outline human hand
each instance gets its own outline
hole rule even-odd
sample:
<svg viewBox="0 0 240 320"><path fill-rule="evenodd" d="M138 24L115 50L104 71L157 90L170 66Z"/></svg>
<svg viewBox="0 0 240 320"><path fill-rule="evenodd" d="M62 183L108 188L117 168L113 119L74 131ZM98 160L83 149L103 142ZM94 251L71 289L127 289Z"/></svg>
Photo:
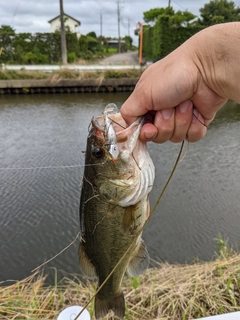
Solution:
<svg viewBox="0 0 240 320"><path fill-rule="evenodd" d="M152 118L152 121L144 125L140 134L140 139L147 141L151 140L158 143L162 143L168 140L175 142L180 142L186 139L191 142L199 141L206 133L208 124L214 119L216 113L227 100L227 98L234 97L238 87L233 90L232 85L225 85L226 78L230 77L233 70L227 70L226 64L223 59L219 60L216 54L219 54L219 48L223 51L222 54L224 54L229 41L227 33L226 38L219 42L216 34L216 30L222 34L222 28L227 28L221 24L204 30L190 39L169 55L146 69L136 86L135 90L123 105L121 109L122 116L128 124L132 123L137 117L149 113L148 119ZM237 26L237 32L240 32L240 23ZM233 65L233 69L239 67Z"/></svg>

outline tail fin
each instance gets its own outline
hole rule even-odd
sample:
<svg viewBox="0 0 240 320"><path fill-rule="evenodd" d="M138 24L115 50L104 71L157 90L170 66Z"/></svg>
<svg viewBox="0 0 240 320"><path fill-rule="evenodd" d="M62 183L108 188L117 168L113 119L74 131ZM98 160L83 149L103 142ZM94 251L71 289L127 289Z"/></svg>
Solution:
<svg viewBox="0 0 240 320"><path fill-rule="evenodd" d="M107 315L110 310L112 310L116 316L120 318L121 319L124 317L125 313L125 301L124 296L122 291L120 294L113 296L109 295L109 298L105 299L101 299L98 294L95 298L95 315L96 319L99 319Z"/></svg>

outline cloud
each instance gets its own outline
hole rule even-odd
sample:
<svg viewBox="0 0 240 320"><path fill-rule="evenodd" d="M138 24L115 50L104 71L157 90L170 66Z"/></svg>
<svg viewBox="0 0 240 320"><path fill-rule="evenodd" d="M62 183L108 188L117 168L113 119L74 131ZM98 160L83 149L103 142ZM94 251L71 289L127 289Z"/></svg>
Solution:
<svg viewBox="0 0 240 320"><path fill-rule="evenodd" d="M0 18L1 24L11 25L17 32L50 32L50 27L48 21L59 14L59 0L19 0L3 1L0 1ZM100 35L100 16L102 13L102 30L104 36L118 37L117 0L64 0L64 11L68 14L81 22L80 30L83 35L91 31L95 31L97 35ZM143 12L150 10L150 9L168 5L168 0L153 0L149 1L143 0L120 0L120 15L121 19L120 28L121 37L130 34L134 39L134 32L136 21L143 21ZM172 0L171 4L175 10L183 10L187 9L196 15L199 15L199 9L209 2L205 0L191 1L193 0ZM240 0L234 2L239 5Z"/></svg>

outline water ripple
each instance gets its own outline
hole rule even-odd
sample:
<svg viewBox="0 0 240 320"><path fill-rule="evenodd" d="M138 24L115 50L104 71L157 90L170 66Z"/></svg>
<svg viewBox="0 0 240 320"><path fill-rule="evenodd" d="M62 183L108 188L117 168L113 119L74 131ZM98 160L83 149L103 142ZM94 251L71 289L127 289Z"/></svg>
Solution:
<svg viewBox="0 0 240 320"><path fill-rule="evenodd" d="M73 240L79 231L79 217L78 213L81 181L83 172L84 153L89 122L92 116L100 114L108 102L114 102L120 105L126 98L126 94L91 95L78 95L38 96L17 96L1 97L0 118L0 168L31 168L31 170L0 170L0 217L0 281L8 279L20 279L27 276L33 269L59 252ZM179 165L167 190L144 232L144 237L152 258L172 262L181 262L192 261L197 257L204 260L211 259L216 247L215 239L219 233L225 238L229 238L229 244L240 246L240 235L238 226L240 222L240 174L238 166L240 155L239 127L240 117L239 109L231 104L220 112L218 117L211 125L205 138L197 144L190 144L186 157ZM150 197L151 203L155 202L168 177L179 151L179 145L168 143L162 145L148 144L156 169L156 182ZM61 274L70 273L79 273L77 252L78 244L77 242L45 267L46 272L50 272L52 267L61 270Z"/></svg>

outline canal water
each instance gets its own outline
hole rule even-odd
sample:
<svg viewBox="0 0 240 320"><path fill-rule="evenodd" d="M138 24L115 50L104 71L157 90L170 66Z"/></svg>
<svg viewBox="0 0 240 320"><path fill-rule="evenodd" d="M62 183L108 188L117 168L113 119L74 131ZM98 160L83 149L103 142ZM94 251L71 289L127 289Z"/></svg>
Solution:
<svg viewBox="0 0 240 320"><path fill-rule="evenodd" d="M110 93L105 94L36 95L16 96L0 96L0 281L21 279L29 275L33 269L54 256L73 241L79 231L79 216L78 212L81 180L83 172L85 146L89 123L93 115L100 115L107 103L114 102L120 107L129 94ZM196 259L211 260L217 247L216 239L219 233L232 246L238 250L240 245L240 107L230 101L218 114L217 118L209 127L207 135L204 139L197 143L189 145L189 149L184 159L179 165L175 174L161 201L144 231L144 236L151 258L158 261L176 262L180 263L191 262ZM149 149L156 167L156 180L150 199L153 206L171 171L180 148L179 144L168 143L161 145L149 143ZM45 272L52 274L57 269L60 277L79 273L78 258L78 240L44 267Z"/></svg>

